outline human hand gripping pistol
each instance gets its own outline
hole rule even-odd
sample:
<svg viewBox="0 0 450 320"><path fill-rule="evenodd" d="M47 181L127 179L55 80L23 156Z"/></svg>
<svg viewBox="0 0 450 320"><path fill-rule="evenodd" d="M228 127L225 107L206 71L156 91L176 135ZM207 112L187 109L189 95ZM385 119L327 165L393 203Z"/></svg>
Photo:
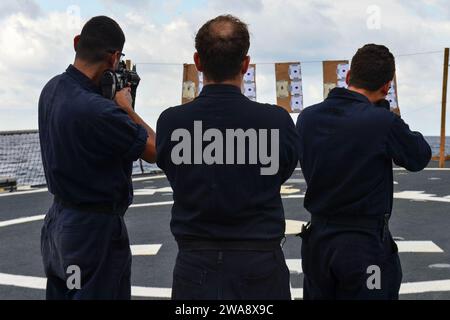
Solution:
<svg viewBox="0 0 450 320"><path fill-rule="evenodd" d="M109 70L105 71L102 77L101 82L101 86L102 94L105 98L110 99L114 99L116 93L126 87L130 86L131 90L132 104L133 110L135 107L135 100L136 96L137 88L141 79L140 78L136 71L136 64L131 69L131 60L121 61L116 71Z"/></svg>

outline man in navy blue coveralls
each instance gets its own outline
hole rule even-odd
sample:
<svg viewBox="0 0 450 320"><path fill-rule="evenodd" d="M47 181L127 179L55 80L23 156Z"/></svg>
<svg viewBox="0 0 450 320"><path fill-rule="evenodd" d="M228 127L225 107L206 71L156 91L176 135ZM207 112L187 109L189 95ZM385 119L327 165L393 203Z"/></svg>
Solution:
<svg viewBox="0 0 450 320"><path fill-rule="evenodd" d="M388 222L392 212L393 194L393 177L392 162L411 171L419 171L426 167L431 157L431 149L420 133L411 131L406 123L396 114L389 111L389 103L385 99L395 72L395 62L393 56L386 47L377 45L366 45L355 53L347 77L348 89L336 88L331 91L325 101L305 109L298 117L297 128L300 138L300 163L307 185L304 206L311 214L311 226L302 231L302 262L304 274L304 299L398 299L402 275L397 247L389 231Z"/></svg>
<svg viewBox="0 0 450 320"><path fill-rule="evenodd" d="M179 250L173 275L172 299L290 299L289 273L280 244L285 232L284 213L279 188L290 177L298 162L297 137L294 124L287 111L278 106L258 103L250 100L241 93L242 79L248 68L249 33L245 24L233 16L219 16L205 24L197 33L194 59L198 70L203 72L204 88L194 101L168 109L161 114L157 126L157 164L166 174L173 189L174 203L172 210L171 230L178 244ZM258 143L251 133L259 134L259 150L271 150L271 156L279 159L279 164L274 171L263 175L266 161L250 162ZM221 148L232 141L221 138L234 131L248 134L245 147L237 144L233 147ZM279 139L267 141L261 138L261 133L266 131L266 136L273 136L278 129ZM245 161L239 161L237 154L245 155ZM178 147L180 143L186 143L182 153ZM185 138L180 142L178 133L183 134ZM203 134L203 143L196 138ZM212 145L216 145L215 152L211 152ZM181 164L179 156L186 160Z"/></svg>
<svg viewBox="0 0 450 320"><path fill-rule="evenodd" d="M141 158L149 162L155 162L155 138L153 130L133 111L130 89L126 88L117 93L114 101L103 98L99 85L103 71L117 68L125 40L122 30L114 20L100 15L88 21L74 41L76 56L74 64L69 66L66 71L50 80L43 89L39 102L39 129L42 157L48 188L54 196L54 201L46 216L41 235L41 247L45 272L47 277L46 299L131 299L130 273L131 265L131 255L127 231L123 217L133 198L131 177L133 161Z"/></svg>

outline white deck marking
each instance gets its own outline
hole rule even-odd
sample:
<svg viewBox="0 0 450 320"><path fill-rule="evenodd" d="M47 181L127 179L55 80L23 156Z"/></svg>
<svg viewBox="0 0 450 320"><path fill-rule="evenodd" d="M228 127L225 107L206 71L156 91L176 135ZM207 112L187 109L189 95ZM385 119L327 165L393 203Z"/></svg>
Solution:
<svg viewBox="0 0 450 320"><path fill-rule="evenodd" d="M172 289L170 288L147 287L138 286L132 286L131 291L131 295L135 297L140 297L159 298L171 298Z"/></svg>
<svg viewBox="0 0 450 320"><path fill-rule="evenodd" d="M174 203L173 201L163 201L165 202L161 202L145 203L133 204L129 207L131 208L148 207L155 206L159 206L170 205Z"/></svg>
<svg viewBox="0 0 450 320"><path fill-rule="evenodd" d="M292 194L300 192L300 189L294 188L290 185L282 185L280 189L280 194Z"/></svg>
<svg viewBox="0 0 450 320"><path fill-rule="evenodd" d="M302 269L301 259L286 259L286 263L291 274L302 274L303 270Z"/></svg>
<svg viewBox="0 0 450 320"><path fill-rule="evenodd" d="M0 197L14 196L17 195L30 194L37 193L46 192L49 190L46 188L41 188L37 189L33 189L21 191L12 192L4 193L0 193Z"/></svg>
<svg viewBox="0 0 450 320"><path fill-rule="evenodd" d="M400 252L407 253L405 252L414 253L443 253L444 251L432 241L396 241L399 251Z"/></svg>
<svg viewBox="0 0 450 320"><path fill-rule="evenodd" d="M400 290L400 294L412 294L416 293L437 292L443 292L450 291L450 279L445 280L426 281L418 282L414 282L402 283Z"/></svg>
<svg viewBox="0 0 450 320"><path fill-rule="evenodd" d="M282 196L283 199L296 198L303 198L306 196L304 195L288 195L286 196Z"/></svg>
<svg viewBox="0 0 450 320"><path fill-rule="evenodd" d="M160 179L165 178L167 177L163 174L159 175L146 177L133 178L132 181L134 182L147 181L145 180Z"/></svg>
<svg viewBox="0 0 450 320"><path fill-rule="evenodd" d="M34 215L36 216L25 217L14 219L4 221L0 221L0 227L4 227L14 225L19 224L36 221L43 220L45 217L45 215Z"/></svg>
<svg viewBox="0 0 450 320"><path fill-rule="evenodd" d="M301 288L291 288L291 296L292 300L298 300L303 299L303 289Z"/></svg>
<svg viewBox="0 0 450 320"><path fill-rule="evenodd" d="M161 188L153 188L135 189L134 191L134 195L137 196L148 196L153 195L156 193L164 193L173 192L172 188L170 187L163 187Z"/></svg>
<svg viewBox="0 0 450 320"><path fill-rule="evenodd" d="M131 250L133 256L141 256L156 255L159 251L162 245L163 244L152 244L148 245L132 245L130 246Z"/></svg>
<svg viewBox="0 0 450 320"><path fill-rule="evenodd" d="M400 294L412 294L432 292L446 292L450 291L450 279L443 280L440 280L402 283L400 290ZM0 273L0 285L11 286L34 289L46 289L46 278L42 277L37 277ZM132 286L132 296L138 297L161 298L170 298L171 294L171 288L150 287ZM303 288L291 288L292 296L295 299L299 299L303 298Z"/></svg>
<svg viewBox="0 0 450 320"><path fill-rule="evenodd" d="M305 221L295 220L291 220L287 219L286 222L285 236L286 235L294 235L300 233L302 228L302 224L303 225L307 223Z"/></svg>
<svg viewBox="0 0 450 320"><path fill-rule="evenodd" d="M10 274L0 273L0 285L13 286L26 288L37 289L45 289L46 287L46 278L40 277L29 276L17 275Z"/></svg>
<svg viewBox="0 0 450 320"><path fill-rule="evenodd" d="M0 273L0 285L12 286L24 288L37 289L46 290L46 283L47 279L44 277L38 277L18 275L14 275L10 274ZM171 288L146 287L136 286L132 286L131 291L133 296L138 297L166 298L171 298Z"/></svg>
<svg viewBox="0 0 450 320"><path fill-rule="evenodd" d="M429 201L442 202L446 202L450 203L450 197L448 196L443 197L439 197L434 194L428 194L423 191L401 191L403 192L398 192L394 193L394 198L398 199L402 199L420 201Z"/></svg>
<svg viewBox="0 0 450 320"><path fill-rule="evenodd" d="M450 264L444 263L439 263L437 264L433 264L428 266L429 268L434 269L445 269L450 268Z"/></svg>

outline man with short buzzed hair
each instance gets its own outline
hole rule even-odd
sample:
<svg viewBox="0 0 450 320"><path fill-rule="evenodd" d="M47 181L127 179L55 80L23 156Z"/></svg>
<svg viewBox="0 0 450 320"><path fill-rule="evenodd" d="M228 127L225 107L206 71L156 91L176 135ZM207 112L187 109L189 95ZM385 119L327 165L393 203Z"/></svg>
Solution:
<svg viewBox="0 0 450 320"><path fill-rule="evenodd" d="M177 299L290 299L289 273L280 244L285 232L285 220L280 194L280 187L291 175L298 163L295 126L289 114L279 106L258 103L250 100L241 93L243 76L247 71L251 59L247 55L250 43L247 25L235 17L227 15L210 20L199 29L195 41L197 52L193 55L197 70L203 72L204 87L199 96L193 102L167 109L161 114L157 126L157 164L166 174L173 189L174 201L172 212L171 230L178 244L179 250L174 270L172 298ZM269 167L263 159L274 159ZM242 146L238 141L246 141Z"/></svg>
<svg viewBox="0 0 450 320"><path fill-rule="evenodd" d="M46 298L52 300L131 299L131 254L124 216L133 198L133 188L131 178L133 161L139 158L155 163L155 133L133 110L130 88L125 88L115 94L114 101L103 97L100 82L105 71L115 71L123 54L125 36L118 23L106 16L98 16L90 19L74 39L75 61L61 74L56 76L45 85L39 100L39 130L42 159L49 191L55 198L46 215L41 234L41 248L47 281Z"/></svg>

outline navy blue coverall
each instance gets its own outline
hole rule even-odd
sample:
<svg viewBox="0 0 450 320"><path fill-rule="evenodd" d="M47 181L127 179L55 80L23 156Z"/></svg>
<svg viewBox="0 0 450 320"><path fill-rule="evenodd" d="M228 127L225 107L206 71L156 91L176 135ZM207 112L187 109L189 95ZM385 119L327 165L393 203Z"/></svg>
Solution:
<svg viewBox="0 0 450 320"><path fill-rule="evenodd" d="M112 101L101 96L100 88L71 64L64 73L55 77L48 82L42 91L39 102L39 132L43 164L49 191L55 196L54 202L46 215L41 234L41 248L45 272L47 277L47 299L130 299L131 291L130 279L131 255L127 230L122 217L132 201L133 193L131 177L133 161L138 159L144 151L147 138L146 130L132 121L127 114ZM79 288L73 276L77 276L74 267L78 268L81 282Z"/></svg>
<svg viewBox="0 0 450 320"><path fill-rule="evenodd" d="M402 277L402 273L397 248L388 229L388 221L392 212L393 194L393 173L392 162L411 171L420 171L429 163L431 156L431 148L420 133L411 131L408 126L400 117L381 106L372 104L364 95L342 88L334 88L324 102L307 108L300 114L296 125L300 138L300 163L307 185L304 206L311 215L311 226L302 233L302 262L304 274L304 299L397 299ZM381 275L379 281L372 277Z"/></svg>
<svg viewBox="0 0 450 320"><path fill-rule="evenodd" d="M298 139L294 124L288 113L280 107L251 101L242 94L240 88L230 85L214 85L205 86L198 98L187 104L170 108L163 112L158 120L156 137L157 155L157 164L166 174L173 189L174 204L172 208L171 230L179 246L173 277L173 299L290 299L289 274L280 243L285 231L285 219L279 188L291 175L298 162ZM248 161L251 147L247 144L245 148L247 162L243 164L227 163L175 164L171 155L174 148L179 142L171 136L178 129L186 129L194 140L194 121L201 121L204 130L217 129L226 137L226 129L263 130L279 130L279 168L274 175L261 175L262 163L252 164ZM236 144L233 150L223 150L223 158L230 152L234 152L234 158L239 150ZM202 155L191 150L190 159ZM206 152L210 140L202 144ZM268 151L274 146L269 142ZM191 141L192 148L195 142Z"/></svg>

